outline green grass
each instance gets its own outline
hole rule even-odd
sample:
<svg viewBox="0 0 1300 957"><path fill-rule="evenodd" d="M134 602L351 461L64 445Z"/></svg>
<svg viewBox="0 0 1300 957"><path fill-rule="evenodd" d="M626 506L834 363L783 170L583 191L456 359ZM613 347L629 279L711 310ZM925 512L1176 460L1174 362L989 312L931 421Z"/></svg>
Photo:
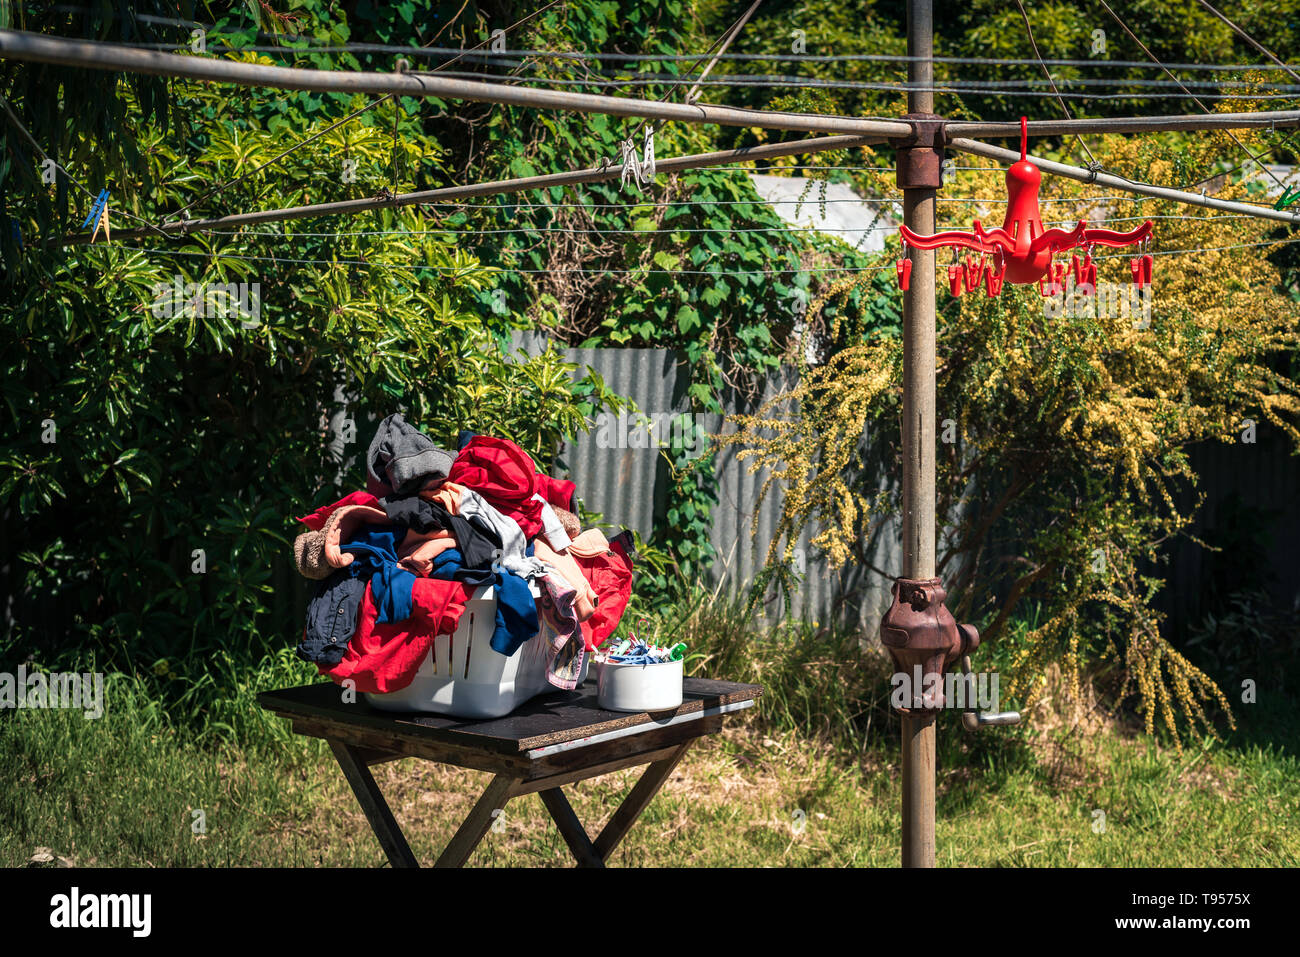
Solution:
<svg viewBox="0 0 1300 957"><path fill-rule="evenodd" d="M315 741L252 750L196 745L177 733L149 733L120 709L95 722L57 711L24 711L0 721L0 758L10 773L0 798L0 866L23 866L41 846L82 866L382 866L385 861L330 755ZM944 720L945 759L939 771L938 863L948 866L1294 866L1300 858L1295 812L1300 796L1295 758L1255 750L1244 753L1221 747L1178 754L1110 731L1092 736L1087 761L1067 775L1013 746L985 748ZM790 733L771 737L748 726L696 747L629 836L614 862L624 866L892 866L898 861L898 752L887 737L851 760L841 751ZM430 863L487 782L486 775L407 760L376 767L377 776L418 857ZM471 863L500 866L565 865L569 855L536 796L510 803L503 833L490 833ZM628 770L569 789L576 811L594 832L636 779ZM205 834L193 833L194 809L205 812ZM1093 832L1098 808L1105 812L1105 833Z"/></svg>
<svg viewBox="0 0 1300 957"><path fill-rule="evenodd" d="M114 675L104 717L87 721L78 711L0 711L0 866L23 866L41 847L80 866L384 866L385 859L326 747L294 736L253 702L256 691L310 681L311 670L282 654L222 686L168 696L189 706L163 709L151 683ZM1218 741L1169 746L1057 697L1025 726L965 734L952 714L940 717L937 813L938 863L947 866L1280 866L1300 864L1300 761L1296 754L1300 709L1285 696L1261 688L1261 703L1238 710L1239 730ZM691 643L698 672L761 682L768 689L758 707L732 720L728 731L694 747L611 861L620 866L895 866L899 857L898 719L886 709L888 668L847 635L796 624L760 634L740 608L719 599L665 609L650 625ZM374 770L419 859L431 863L488 781L485 774L403 759ZM569 854L537 797L510 802L502 831L489 833L470 863L489 866L567 866ZM575 810L594 834L636 779L635 769L568 788ZM194 810L203 811L204 831L196 834Z"/></svg>

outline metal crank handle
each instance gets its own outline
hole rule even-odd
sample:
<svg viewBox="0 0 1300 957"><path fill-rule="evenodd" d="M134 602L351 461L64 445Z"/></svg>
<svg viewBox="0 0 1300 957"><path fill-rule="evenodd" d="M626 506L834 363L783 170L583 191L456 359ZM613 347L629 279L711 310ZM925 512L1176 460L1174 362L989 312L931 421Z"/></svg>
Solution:
<svg viewBox="0 0 1300 957"><path fill-rule="evenodd" d="M963 727L968 731L975 731L984 726L997 726L1016 725L1021 722L1021 715L1016 711L1000 712L980 712L973 707L971 702L970 683L965 697L966 705L963 710L962 719ZM964 655L960 658L963 677L970 677L972 670L969 655Z"/></svg>

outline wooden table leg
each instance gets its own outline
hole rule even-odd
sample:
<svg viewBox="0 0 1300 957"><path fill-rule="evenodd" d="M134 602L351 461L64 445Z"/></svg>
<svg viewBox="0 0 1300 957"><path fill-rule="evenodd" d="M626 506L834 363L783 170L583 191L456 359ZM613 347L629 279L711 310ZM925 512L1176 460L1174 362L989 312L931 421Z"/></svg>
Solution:
<svg viewBox="0 0 1300 957"><path fill-rule="evenodd" d="M502 811L511 797L514 787L519 783L518 779L499 773L494 778L440 856L434 867L462 867L484 837L494 821L494 812Z"/></svg>
<svg viewBox="0 0 1300 957"><path fill-rule="evenodd" d="M538 792L543 802L569 847L579 866L586 867L604 867L604 863L560 788L556 787Z"/></svg>
<svg viewBox="0 0 1300 957"><path fill-rule="evenodd" d="M363 810L375 835L393 867L412 868L419 866L401 832L400 828L368 768L363 754L348 744L331 740L329 744Z"/></svg>
<svg viewBox="0 0 1300 957"><path fill-rule="evenodd" d="M602 830L594 843L594 851L601 860L607 860L633 824L665 783L673 770L693 743L694 739L685 742L672 754L650 764L627 797L620 805Z"/></svg>

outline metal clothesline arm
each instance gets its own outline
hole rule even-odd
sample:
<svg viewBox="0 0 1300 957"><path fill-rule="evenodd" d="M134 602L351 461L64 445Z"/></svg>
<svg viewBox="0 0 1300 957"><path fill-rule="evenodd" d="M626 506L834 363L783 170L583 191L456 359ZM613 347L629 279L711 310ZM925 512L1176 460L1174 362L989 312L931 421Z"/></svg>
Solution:
<svg viewBox="0 0 1300 957"><path fill-rule="evenodd" d="M163 52L0 29L0 58L95 69L152 74L256 87L356 94L445 98L579 112L698 123L822 133L905 138L914 131L909 122L759 110L708 104L684 104L517 86L420 74L335 71L281 67ZM1247 113L1033 121L1028 124L1030 136L1088 133L1121 133L1288 127L1300 125L1300 110ZM948 122L948 136L1019 136L1019 125L1014 122Z"/></svg>
<svg viewBox="0 0 1300 957"><path fill-rule="evenodd" d="M1114 134L1177 131L1191 132L1216 130L1267 129L1300 125L1300 110L1258 111L1257 112L1137 117L1083 118L1028 121L1029 136L1088 134ZM996 137L1020 138L1020 125L1018 121L952 121L945 124L946 137Z"/></svg>
<svg viewBox="0 0 1300 957"><path fill-rule="evenodd" d="M1044 172L1088 183L1093 183L1129 192L1201 207L1248 215L1258 218L1293 224L1300 221L1300 213L1218 199L1201 194L1170 188L1134 182L1116 175L1078 167L1030 156L1030 160ZM957 137L947 141L947 148L993 159L1008 164L1017 162L1021 157L1018 152L962 137Z"/></svg>
<svg viewBox="0 0 1300 957"><path fill-rule="evenodd" d="M611 164L586 169L407 193L391 197L378 197L241 213L207 219L167 223L158 228L164 233L180 236L197 232L297 219L356 213L408 206L451 202L478 197L513 193L558 186L568 186L619 179L621 167ZM657 172L670 173L727 164L857 147L881 141L879 137L853 136L829 136L729 150L660 159L656 162ZM115 232L116 238L139 238L156 234L157 230L136 229ZM88 233L63 237L66 245L89 244Z"/></svg>
<svg viewBox="0 0 1300 957"><path fill-rule="evenodd" d="M421 74L336 71L281 67L137 49L102 43L50 37L24 32L0 30L0 58L47 63L82 68L142 73L256 87L353 94L434 97L597 114L805 132L902 137L912 134L907 122L756 110L706 104L685 104L515 86Z"/></svg>

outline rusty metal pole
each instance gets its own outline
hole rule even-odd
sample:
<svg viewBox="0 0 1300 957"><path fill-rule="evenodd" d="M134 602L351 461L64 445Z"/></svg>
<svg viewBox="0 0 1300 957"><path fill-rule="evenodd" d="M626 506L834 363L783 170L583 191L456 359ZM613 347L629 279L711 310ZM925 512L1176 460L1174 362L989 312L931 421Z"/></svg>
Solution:
<svg viewBox="0 0 1300 957"><path fill-rule="evenodd" d="M903 579L930 579L936 574L935 519L936 515L935 404L936 380L935 251L910 249L912 265L909 284L903 298L904 369L902 438L903 456ZM904 867L933 867L935 863L935 711L914 709L902 716L902 863ZM909 58L908 114L933 114L933 0L907 0L907 50ZM935 231L936 188L904 188L904 222L914 232L928 236ZM898 161L901 180L904 160Z"/></svg>

